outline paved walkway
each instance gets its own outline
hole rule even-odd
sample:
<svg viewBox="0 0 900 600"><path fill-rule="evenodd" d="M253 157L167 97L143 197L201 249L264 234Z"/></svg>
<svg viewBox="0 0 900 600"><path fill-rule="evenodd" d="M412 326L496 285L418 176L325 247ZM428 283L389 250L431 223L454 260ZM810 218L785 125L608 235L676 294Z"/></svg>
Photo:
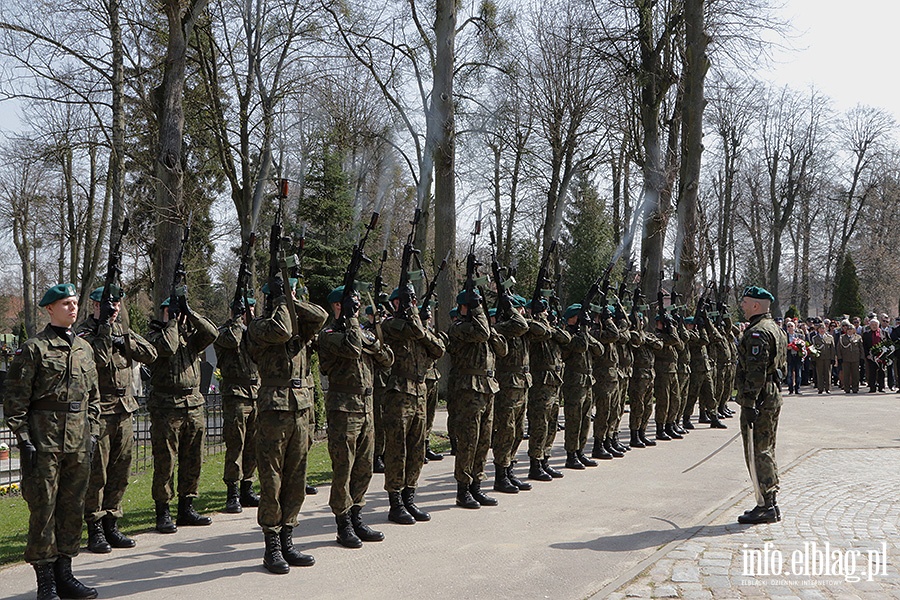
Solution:
<svg viewBox="0 0 900 600"><path fill-rule="evenodd" d="M261 566L262 540L252 508L239 515L216 514L211 528L182 528L174 535L142 534L136 548L105 555L81 554L75 561L76 574L99 589L101 598L182 598L211 599L281 597L292 592L305 598L362 598L385 599L430 597L483 598L699 597L708 598L771 597L899 597L896 567L900 453L896 394L821 395L786 396L780 427L778 457L784 473L780 502L786 516L781 523L750 528L736 525L736 515L753 504L739 442L732 443L714 458L688 473L682 472L727 441L736 431L736 419L728 420L729 430L698 429L682 441L666 442L584 471L566 471L565 479L535 485L534 491L499 497L501 506L470 511L454 507L453 458L426 465L419 494L421 505L432 513L433 521L406 527L389 523L382 476L373 478L364 514L387 538L358 550L343 549L334 542L334 522L327 505L327 486L305 503L296 537L300 547L316 556L317 565L282 576L269 575ZM834 577L818 577L814 586L796 585L787 578L742 575L744 543L748 550L779 550L785 558L808 541L842 551L878 549L882 541L887 542L887 574L872 581L850 583ZM14 565L0 571L0 598L34 598L34 572L26 565ZM562 451L558 448L553 463L561 467Z"/></svg>

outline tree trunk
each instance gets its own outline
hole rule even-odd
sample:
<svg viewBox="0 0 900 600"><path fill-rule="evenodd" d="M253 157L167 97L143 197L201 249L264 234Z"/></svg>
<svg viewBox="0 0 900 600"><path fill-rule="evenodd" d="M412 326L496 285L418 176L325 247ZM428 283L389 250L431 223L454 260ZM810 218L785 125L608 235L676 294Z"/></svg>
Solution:
<svg viewBox="0 0 900 600"><path fill-rule="evenodd" d="M112 145L110 159L110 180L112 194L111 215L111 230L116 236L120 233L125 214L124 190L125 170L125 127L124 92L124 68L122 32L119 20L120 0L109 0L108 7L112 60ZM105 234L101 233L100 238Z"/></svg>

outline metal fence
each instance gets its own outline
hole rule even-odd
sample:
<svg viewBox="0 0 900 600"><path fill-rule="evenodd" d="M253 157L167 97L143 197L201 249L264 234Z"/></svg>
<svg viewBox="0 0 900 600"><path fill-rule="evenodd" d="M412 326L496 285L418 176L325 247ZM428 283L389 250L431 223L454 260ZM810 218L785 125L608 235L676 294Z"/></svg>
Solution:
<svg viewBox="0 0 900 600"><path fill-rule="evenodd" d="M152 468L152 455L150 439L150 417L146 405L146 397L137 397L140 407L133 415L135 441L132 466L132 474L144 472ZM3 427L0 431L0 496L18 492L20 478L19 456L15 438L7 428ZM206 424L205 441L205 451L207 455L224 451L222 400L221 394L205 394L205 420ZM3 444L9 447L8 452L2 452Z"/></svg>

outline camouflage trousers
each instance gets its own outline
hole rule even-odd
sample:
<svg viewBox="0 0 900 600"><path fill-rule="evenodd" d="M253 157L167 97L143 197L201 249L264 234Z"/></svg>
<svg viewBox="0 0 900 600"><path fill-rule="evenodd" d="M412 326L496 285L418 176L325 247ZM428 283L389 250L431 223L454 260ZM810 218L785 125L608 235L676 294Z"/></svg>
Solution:
<svg viewBox="0 0 900 600"><path fill-rule="evenodd" d="M352 506L364 506L366 493L373 474L374 442L373 414L369 412L361 413L329 410L327 416L328 427L327 431L329 452L332 464L333 474L329 505L336 516L346 514Z"/></svg>
<svg viewBox="0 0 900 600"><path fill-rule="evenodd" d="M256 451L255 447L257 438L258 418L255 400L233 396L225 396L222 401L223 411L223 436L226 448L223 481L229 483L252 479L257 467Z"/></svg>
<svg viewBox="0 0 900 600"><path fill-rule="evenodd" d="M717 406L723 406L731 399L733 391L734 381L736 366L730 363L725 363L718 366L716 370L717 376L715 379L715 394L717 402Z"/></svg>
<svg viewBox="0 0 900 600"><path fill-rule="evenodd" d="M633 431L646 429L652 410L652 405L654 390L654 373L652 369L636 369L629 386L628 393L630 403L629 424L629 429Z"/></svg>
<svg viewBox="0 0 900 600"><path fill-rule="evenodd" d="M428 439L432 431L438 402L437 380L426 380L427 393L426 394L426 422L425 439Z"/></svg>
<svg viewBox="0 0 900 600"><path fill-rule="evenodd" d="M452 443L455 443L457 439L456 427L457 403L456 399L454 398L454 394L447 394L446 404L447 412L447 427L448 437Z"/></svg>
<svg viewBox="0 0 900 600"><path fill-rule="evenodd" d="M426 417L426 397L413 395L391 390L387 392L383 408L382 422L384 430L385 446L384 450L385 476L384 489L388 492L399 492L406 488L416 488L425 458L424 452Z"/></svg>
<svg viewBox="0 0 900 600"><path fill-rule="evenodd" d="M539 384L534 384L528 391L527 407L526 411L529 425L528 456L540 460L549 455L549 450L552 446L557 430L557 422L559 405L558 401L559 387ZM552 412L555 404L556 412Z"/></svg>
<svg viewBox="0 0 900 600"><path fill-rule="evenodd" d="M492 436L492 448L494 463L502 467L507 467L511 465L520 444L524 436L524 421L526 406L527 390L523 388L503 388L494 396L494 412Z"/></svg>
<svg viewBox="0 0 900 600"><path fill-rule="evenodd" d="M257 414L257 442L255 446L255 460L258 470L260 497L257 520L264 532L279 532L282 526L295 527L298 523L298 515L305 498L308 451L310 444L312 407L296 411L267 410Z"/></svg>
<svg viewBox="0 0 900 600"><path fill-rule="evenodd" d="M374 456L383 456L385 451L385 436L383 426L383 408L385 399L386 391L384 387L375 386L373 396L373 416L374 438Z"/></svg>
<svg viewBox="0 0 900 600"><path fill-rule="evenodd" d="M100 432L93 458L89 482L85 496L84 517L86 522L93 523L108 515L120 519L123 515L121 503L127 487L131 468L134 439L133 419L131 413L117 413L108 415L100 415Z"/></svg>
<svg viewBox="0 0 900 600"><path fill-rule="evenodd" d="M678 403L675 418L675 420L690 417L692 410L689 413L687 409L688 403L688 396L690 388L690 372L679 372L675 381L678 391Z"/></svg>
<svg viewBox="0 0 900 600"><path fill-rule="evenodd" d="M201 470L205 421L204 406L187 408L150 408L151 423L150 432L154 470L152 484L152 497L154 501L169 503L174 497L174 488L173 484L176 460L178 465L177 497L196 497L198 493L198 483Z"/></svg>
<svg viewBox="0 0 900 600"><path fill-rule="evenodd" d="M565 421L564 440L564 447L567 452L582 451L586 443L589 430L592 405L592 393L591 386L563 385L561 389L563 398L563 408Z"/></svg>
<svg viewBox="0 0 900 600"><path fill-rule="evenodd" d="M707 371L705 372L692 372L690 375L690 380L687 400L684 414L689 415L693 413L695 403L699 403L700 408L708 412L715 411L717 405L717 401L714 394L713 371Z"/></svg>
<svg viewBox="0 0 900 600"><path fill-rule="evenodd" d="M653 382L653 392L655 400L655 422L657 426L663 425L667 423L674 423L679 420L678 407L678 379L676 373L664 372L660 372L655 374Z"/></svg>
<svg viewBox="0 0 900 600"><path fill-rule="evenodd" d="M455 392L457 407L456 427L457 441L457 451L455 457L454 476L457 481L468 486L475 482L482 482L485 478L484 468L491 443L493 408L493 395L480 393L469 390Z"/></svg>
<svg viewBox="0 0 900 600"><path fill-rule="evenodd" d="M759 407L759 414L753 427L749 428L743 411L741 417L741 428L745 461L749 470L749 460L754 460L761 493L764 495L778 491L779 487L779 481L778 470L775 456L776 434L780 410L780 403L776 401L774 395L770 395ZM749 456L747 440L749 435L753 436L754 453L752 457Z"/></svg>
<svg viewBox="0 0 900 600"><path fill-rule="evenodd" d="M618 411L619 397L619 387L617 379L598 378L592 389L592 394L595 405L595 414L593 426L593 438L602 440L607 438L614 430L610 430L610 423L612 415Z"/></svg>
<svg viewBox="0 0 900 600"><path fill-rule="evenodd" d="M26 561L33 564L46 564L54 562L59 555L73 557L78 554L81 540L85 493L87 489L91 466L87 452L71 453L57 453L37 452L35 469L26 464L22 466L21 492L30 512L28 531L24 555Z"/></svg>
<svg viewBox="0 0 900 600"><path fill-rule="evenodd" d="M610 417L608 423L608 435L614 435L618 432L624 412L628 396L628 388L631 377L621 376L618 380L618 390L616 408L616 412L610 411Z"/></svg>

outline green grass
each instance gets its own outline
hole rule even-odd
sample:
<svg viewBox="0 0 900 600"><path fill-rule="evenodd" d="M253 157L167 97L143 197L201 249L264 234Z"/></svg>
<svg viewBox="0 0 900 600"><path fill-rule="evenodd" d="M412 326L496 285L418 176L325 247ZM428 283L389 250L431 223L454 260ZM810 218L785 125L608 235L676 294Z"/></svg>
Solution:
<svg viewBox="0 0 900 600"><path fill-rule="evenodd" d="M0 566L22 560L26 537L29 514L25 501L18 494L0 498ZM123 503L124 516L119 522L120 529L128 536L154 529L155 524L155 512L151 494L152 469L131 478ZM199 496L194 504L200 513L213 513L221 511L225 502L225 488L222 479L224 463L224 452L208 455L203 463L199 485ZM330 483L332 475L331 464L326 442L316 442L310 450L307 469L308 481L312 486ZM450 446L446 438L432 435L431 446L435 451L446 452Z"/></svg>

